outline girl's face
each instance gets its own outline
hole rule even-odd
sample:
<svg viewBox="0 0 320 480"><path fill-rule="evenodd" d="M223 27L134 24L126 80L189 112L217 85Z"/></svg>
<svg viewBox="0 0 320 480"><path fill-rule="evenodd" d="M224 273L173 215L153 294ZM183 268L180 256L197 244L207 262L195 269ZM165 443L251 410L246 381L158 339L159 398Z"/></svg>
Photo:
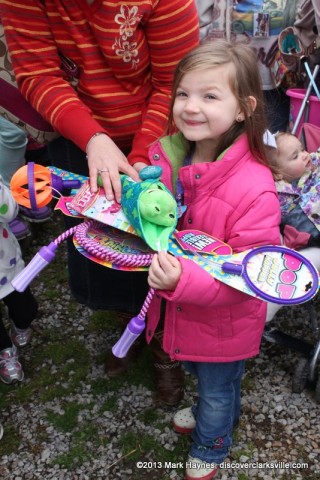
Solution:
<svg viewBox="0 0 320 480"><path fill-rule="evenodd" d="M279 168L280 173L283 179L288 182L292 182L299 179L307 170L312 168L310 156L308 152L303 147L300 141L294 135L283 135L278 138L277 143L277 165Z"/></svg>
<svg viewBox="0 0 320 480"><path fill-rule="evenodd" d="M199 143L203 143L212 150L217 144L220 138L232 125L238 119L244 119L237 99L231 90L229 80L231 64L227 64L221 66L213 67L191 71L185 74L182 78L176 93L173 108L173 115L174 121L177 127L183 134L187 140Z"/></svg>

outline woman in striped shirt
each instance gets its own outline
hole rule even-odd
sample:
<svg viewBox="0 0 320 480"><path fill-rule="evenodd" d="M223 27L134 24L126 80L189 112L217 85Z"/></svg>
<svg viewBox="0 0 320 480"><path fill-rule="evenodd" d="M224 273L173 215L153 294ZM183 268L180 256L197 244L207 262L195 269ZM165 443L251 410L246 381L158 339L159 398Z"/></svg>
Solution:
<svg viewBox="0 0 320 480"><path fill-rule="evenodd" d="M49 145L50 158L55 166L89 176L92 192L97 190L97 175L101 175L107 198L121 200L120 171L138 180L138 170L148 162L147 152L150 144L163 134L166 127L173 74L177 62L199 42L198 15L193 0L141 0L134 2L111 0L18 0L14 2L2 0L0 11L17 81L21 92L33 106L62 135ZM68 247L69 277L71 291L79 302L95 309L120 310L132 314L139 310L148 289L145 272L121 272L105 268L79 255L70 240ZM173 404L181 399L181 389L173 386L163 400ZM76 67L71 75L77 86L61 67L61 60L69 59ZM121 371L128 367L128 359L124 359ZM73 224L74 220L66 218L67 228Z"/></svg>

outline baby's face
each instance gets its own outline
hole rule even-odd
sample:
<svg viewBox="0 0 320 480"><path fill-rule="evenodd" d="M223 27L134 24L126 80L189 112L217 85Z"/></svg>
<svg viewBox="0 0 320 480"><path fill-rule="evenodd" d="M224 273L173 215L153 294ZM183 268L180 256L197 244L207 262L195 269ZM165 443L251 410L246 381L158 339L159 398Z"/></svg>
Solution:
<svg viewBox="0 0 320 480"><path fill-rule="evenodd" d="M292 182L299 179L307 170L311 170L312 165L310 155L303 147L300 141L294 135L283 135L278 138L277 141L278 148L277 165L279 167L280 173L285 181Z"/></svg>

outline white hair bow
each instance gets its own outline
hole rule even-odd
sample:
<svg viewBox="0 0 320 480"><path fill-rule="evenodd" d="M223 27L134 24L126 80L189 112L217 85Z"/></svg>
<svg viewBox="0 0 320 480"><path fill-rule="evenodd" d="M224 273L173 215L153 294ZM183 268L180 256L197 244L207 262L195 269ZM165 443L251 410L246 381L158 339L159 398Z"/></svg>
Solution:
<svg viewBox="0 0 320 480"><path fill-rule="evenodd" d="M265 145L273 148L277 148L276 138L276 134L271 133L269 130L266 130L263 135L263 141Z"/></svg>

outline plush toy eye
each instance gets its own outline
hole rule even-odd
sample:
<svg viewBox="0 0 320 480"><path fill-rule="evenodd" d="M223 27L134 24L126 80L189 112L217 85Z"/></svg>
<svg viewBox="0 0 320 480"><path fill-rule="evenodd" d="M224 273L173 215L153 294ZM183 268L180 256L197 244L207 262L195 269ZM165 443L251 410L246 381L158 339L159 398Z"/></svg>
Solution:
<svg viewBox="0 0 320 480"><path fill-rule="evenodd" d="M155 205L155 210L159 212L160 212L160 209L156 206Z"/></svg>
<svg viewBox="0 0 320 480"><path fill-rule="evenodd" d="M175 218L175 215L173 214L169 214L170 219L171 218Z"/></svg>

